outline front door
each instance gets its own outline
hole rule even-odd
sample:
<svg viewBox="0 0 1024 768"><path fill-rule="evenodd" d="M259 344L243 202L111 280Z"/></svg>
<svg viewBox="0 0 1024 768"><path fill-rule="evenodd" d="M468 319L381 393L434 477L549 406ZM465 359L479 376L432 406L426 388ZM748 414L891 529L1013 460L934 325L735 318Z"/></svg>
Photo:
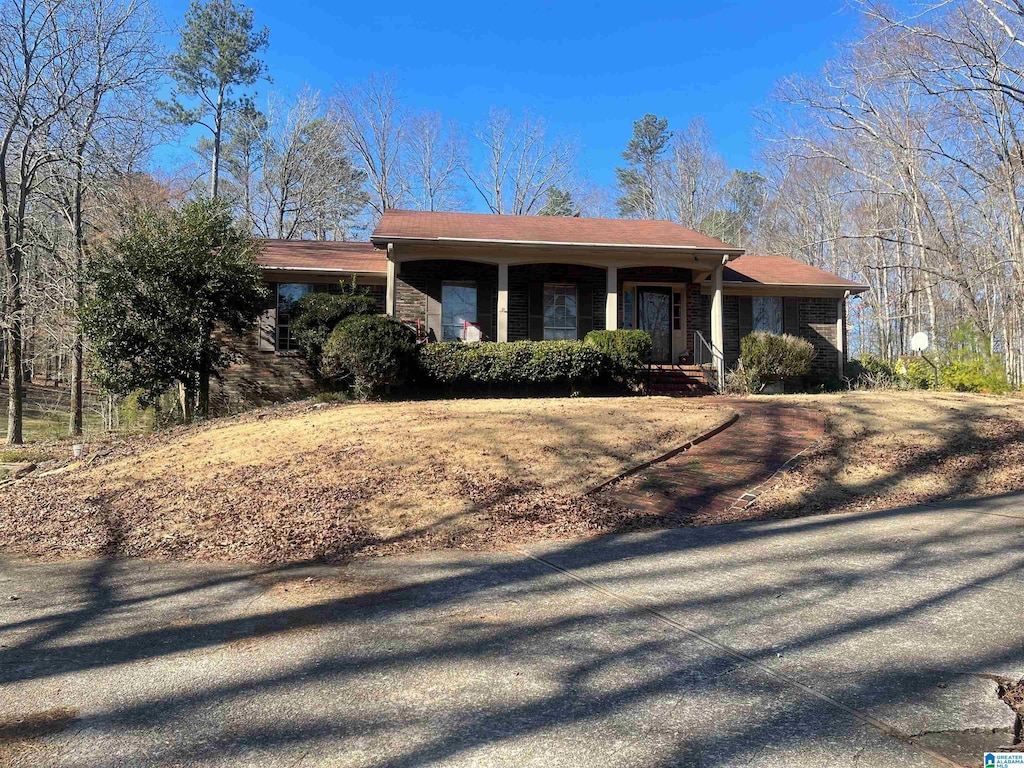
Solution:
<svg viewBox="0 0 1024 768"><path fill-rule="evenodd" d="M652 362L659 363L670 363L672 356L672 300L671 289L667 287L638 287L638 328L649 333L653 341Z"/></svg>

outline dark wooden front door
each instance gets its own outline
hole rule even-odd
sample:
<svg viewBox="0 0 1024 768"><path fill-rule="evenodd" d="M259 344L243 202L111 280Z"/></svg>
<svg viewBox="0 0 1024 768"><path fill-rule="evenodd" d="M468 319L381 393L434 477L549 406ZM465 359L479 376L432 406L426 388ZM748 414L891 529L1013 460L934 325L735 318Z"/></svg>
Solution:
<svg viewBox="0 0 1024 768"><path fill-rule="evenodd" d="M671 289L667 287L639 287L638 292L638 328L649 333L653 341L652 362L659 363L670 363L672 355L672 302Z"/></svg>

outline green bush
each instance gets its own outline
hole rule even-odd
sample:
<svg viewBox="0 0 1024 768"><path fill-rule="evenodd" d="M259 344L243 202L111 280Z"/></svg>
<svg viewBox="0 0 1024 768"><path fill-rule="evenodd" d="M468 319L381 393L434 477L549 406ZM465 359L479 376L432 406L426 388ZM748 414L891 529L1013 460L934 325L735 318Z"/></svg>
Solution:
<svg viewBox="0 0 1024 768"><path fill-rule="evenodd" d="M1007 378L1003 359L1000 355L991 353L991 338L975 328L969 323L964 323L954 329L951 336L945 361L941 371L941 379L943 386L959 391L968 392L985 392L997 394L1010 391L1012 387Z"/></svg>
<svg viewBox="0 0 1024 768"><path fill-rule="evenodd" d="M583 344L598 350L607 360L609 374L618 382L628 386L634 386L640 381L642 368L649 362L653 345L651 337L645 330L607 330L603 331L593 331L587 334Z"/></svg>
<svg viewBox="0 0 1024 768"><path fill-rule="evenodd" d="M953 360L941 368L940 379L943 386L960 392L983 392L995 394L1002 394L1012 390L1000 360L994 362L990 356L979 356L972 359Z"/></svg>
<svg viewBox="0 0 1024 768"><path fill-rule="evenodd" d="M751 392L759 392L767 385L795 377L802 376L809 372L811 362L816 354L813 345L807 340L789 335L782 335L759 331L755 331L741 340L740 366Z"/></svg>
<svg viewBox="0 0 1024 768"><path fill-rule="evenodd" d="M381 315L355 315L344 320L332 331L323 349L321 367L325 375L339 382L351 382L356 396L365 397L379 394L387 387L400 386L407 381L415 360L416 340L414 331L392 318Z"/></svg>
<svg viewBox="0 0 1024 768"><path fill-rule="evenodd" d="M342 283L342 292L337 294L319 293L311 293L299 299L292 311L291 324L291 335L314 369L319 370L323 349L328 338L338 323L353 315L370 315L376 313L376 300L353 283Z"/></svg>
<svg viewBox="0 0 1024 768"><path fill-rule="evenodd" d="M488 342L473 343L449 342L421 345L418 356L420 373L425 382L437 384L456 390L469 390L482 386L511 390L534 390L564 388L574 391L601 378L609 365L604 355L594 347L578 341L519 341L506 343Z"/></svg>

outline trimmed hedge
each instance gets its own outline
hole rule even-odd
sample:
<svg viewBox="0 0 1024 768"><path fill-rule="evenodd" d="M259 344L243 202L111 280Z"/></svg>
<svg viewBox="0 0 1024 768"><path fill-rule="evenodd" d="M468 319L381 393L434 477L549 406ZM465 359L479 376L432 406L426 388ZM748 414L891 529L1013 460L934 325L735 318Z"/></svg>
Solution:
<svg viewBox="0 0 1024 768"><path fill-rule="evenodd" d="M516 342L481 342L477 343L447 342L421 345L418 357L420 375L425 382L441 385L450 389L469 389L483 385L514 390L565 389L575 391L601 378L607 367L606 358L597 348L578 341L520 341Z"/></svg>
<svg viewBox="0 0 1024 768"><path fill-rule="evenodd" d="M653 347L653 343L650 334L642 330L606 330L589 332L585 337L584 344L600 351L607 359L608 371L615 380L630 387L640 382L641 369L649 362Z"/></svg>
<svg viewBox="0 0 1024 768"><path fill-rule="evenodd" d="M339 381L351 380L357 397L366 397L381 393L386 387L402 385L407 381L414 367L416 347L416 336L413 330L392 318L381 315L353 315L339 323L328 339L323 349L322 368L325 374Z"/></svg>

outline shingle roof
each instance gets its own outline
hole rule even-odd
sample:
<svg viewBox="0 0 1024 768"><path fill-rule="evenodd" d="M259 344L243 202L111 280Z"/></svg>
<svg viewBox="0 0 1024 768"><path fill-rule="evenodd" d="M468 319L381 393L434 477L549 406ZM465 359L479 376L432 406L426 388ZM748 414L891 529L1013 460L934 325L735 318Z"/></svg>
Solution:
<svg viewBox="0 0 1024 768"><path fill-rule="evenodd" d="M392 240L437 240L597 246L602 247L647 247L700 249L739 253L740 249L669 221L655 220L609 219L541 216L518 216L487 214L412 211L392 209L385 212L370 238L379 245Z"/></svg>
<svg viewBox="0 0 1024 768"><path fill-rule="evenodd" d="M316 271L335 271L386 274L386 256L383 251L375 249L372 243L363 242L312 241L304 240L265 240L263 250L257 260L260 266L269 269L290 269Z"/></svg>
<svg viewBox="0 0 1024 768"><path fill-rule="evenodd" d="M747 254L729 261L724 270L723 280L727 282L752 283L767 285L793 285L848 288L852 293L859 293L869 288L863 285L788 257L777 255L757 255Z"/></svg>

